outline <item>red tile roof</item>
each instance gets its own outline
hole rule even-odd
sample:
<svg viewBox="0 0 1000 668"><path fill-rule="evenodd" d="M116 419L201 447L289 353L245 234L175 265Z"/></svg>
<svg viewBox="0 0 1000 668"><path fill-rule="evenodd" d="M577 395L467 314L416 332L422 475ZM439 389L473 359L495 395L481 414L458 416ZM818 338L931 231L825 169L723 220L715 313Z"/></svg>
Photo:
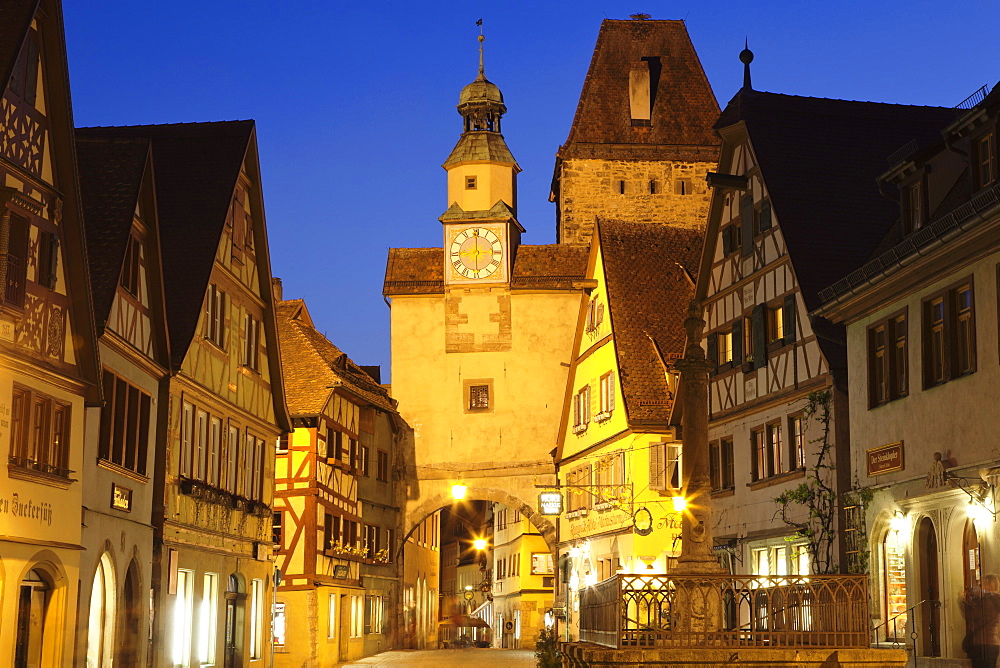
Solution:
<svg viewBox="0 0 1000 668"><path fill-rule="evenodd" d="M685 341L683 324L694 289L690 278L696 276L703 240L702 232L683 229L660 223L630 223L598 219L597 231L604 267L609 312L625 406L630 423L668 423L673 399L666 380L667 365L683 354Z"/></svg>
<svg viewBox="0 0 1000 668"><path fill-rule="evenodd" d="M711 128L719 113L719 107L683 22L678 20L606 20L602 22L590 67L584 83L577 111L567 139L557 154L559 159L597 157L611 159L671 159L715 161L720 141ZM650 127L632 127L629 97L629 73L633 65L643 59L650 62L652 106Z"/></svg>

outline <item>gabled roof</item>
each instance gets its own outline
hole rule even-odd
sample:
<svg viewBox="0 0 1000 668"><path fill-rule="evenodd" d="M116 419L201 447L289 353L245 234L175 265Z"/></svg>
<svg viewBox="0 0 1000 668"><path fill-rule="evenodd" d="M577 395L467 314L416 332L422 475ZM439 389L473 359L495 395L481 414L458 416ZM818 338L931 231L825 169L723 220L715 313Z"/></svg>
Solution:
<svg viewBox="0 0 1000 668"><path fill-rule="evenodd" d="M39 4L39 0L4 0L0 5L0 83L0 94L6 89L32 20Z"/></svg>
<svg viewBox="0 0 1000 668"><path fill-rule="evenodd" d="M693 159L716 160L719 141L711 126L719 114L718 105L683 22L679 20L617 20L605 19L602 23L575 117L565 144L559 149L558 158L597 157L612 159ZM632 128L629 95L629 74L634 63L650 58L652 103L650 127Z"/></svg>
<svg viewBox="0 0 1000 668"><path fill-rule="evenodd" d="M171 354L175 368L179 368L193 338L236 184L254 129L254 121L237 121L77 129L80 139L101 138L148 139L152 145L166 302Z"/></svg>
<svg viewBox="0 0 1000 668"><path fill-rule="evenodd" d="M84 218L95 317L98 333L102 332L108 318L120 276L128 239L130 238L134 214L149 154L149 140L144 138L133 139L87 138L81 137L76 142L81 196Z"/></svg>
<svg viewBox="0 0 1000 668"><path fill-rule="evenodd" d="M673 401L666 379L666 373L670 360L680 357L684 351L685 335L683 323L695 289L690 278L696 275L703 242L702 232L683 229L660 223L630 223L598 219L597 237L603 262L609 313L617 358L619 375L629 422L668 422Z"/></svg>
<svg viewBox="0 0 1000 668"><path fill-rule="evenodd" d="M314 328L302 299L276 302L276 315L284 376L286 402L292 416L316 415L322 412L334 387L340 386L382 410L395 412L395 401L390 398L387 391L337 347Z"/></svg>
<svg viewBox="0 0 1000 668"><path fill-rule="evenodd" d="M898 203L881 194L876 180L888 167L887 157L909 141L930 142L956 117L955 109L793 96L743 89L731 100L715 125L723 132L739 123L744 123L808 309L812 311L819 306L818 292L866 260L898 215Z"/></svg>
<svg viewBox="0 0 1000 668"><path fill-rule="evenodd" d="M586 274L588 246L548 245L522 245L517 248L510 286L515 289L573 289L576 282L583 279ZM444 292L444 254L442 248L389 248L383 292L387 296L413 294L440 294Z"/></svg>

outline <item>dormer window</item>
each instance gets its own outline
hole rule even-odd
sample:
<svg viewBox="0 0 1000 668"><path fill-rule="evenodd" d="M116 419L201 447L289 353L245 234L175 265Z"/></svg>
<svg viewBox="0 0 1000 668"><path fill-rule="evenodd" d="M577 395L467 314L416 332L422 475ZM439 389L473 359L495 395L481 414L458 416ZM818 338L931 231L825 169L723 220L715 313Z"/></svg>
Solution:
<svg viewBox="0 0 1000 668"><path fill-rule="evenodd" d="M907 235L921 228L925 221L924 193L921 180L904 187L903 196L903 201L904 209L903 213L904 221L904 231Z"/></svg>
<svg viewBox="0 0 1000 668"><path fill-rule="evenodd" d="M996 148L995 133L991 131L976 140L974 154L975 164L976 186L977 190L991 185L997 179Z"/></svg>

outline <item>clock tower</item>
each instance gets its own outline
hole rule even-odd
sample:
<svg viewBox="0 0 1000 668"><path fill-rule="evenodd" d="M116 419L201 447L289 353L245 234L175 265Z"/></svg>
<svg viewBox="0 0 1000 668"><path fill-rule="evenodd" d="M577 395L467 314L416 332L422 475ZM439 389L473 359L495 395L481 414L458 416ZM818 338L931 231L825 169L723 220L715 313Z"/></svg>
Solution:
<svg viewBox="0 0 1000 668"><path fill-rule="evenodd" d="M449 207L439 219L444 227L444 278L446 284L510 283L514 256L523 229L516 219L516 176L520 169L501 135L501 118L506 111L501 90L484 76L483 45L484 37L479 35L479 73L475 80L462 89L457 109L463 120L463 133L443 166L447 173Z"/></svg>

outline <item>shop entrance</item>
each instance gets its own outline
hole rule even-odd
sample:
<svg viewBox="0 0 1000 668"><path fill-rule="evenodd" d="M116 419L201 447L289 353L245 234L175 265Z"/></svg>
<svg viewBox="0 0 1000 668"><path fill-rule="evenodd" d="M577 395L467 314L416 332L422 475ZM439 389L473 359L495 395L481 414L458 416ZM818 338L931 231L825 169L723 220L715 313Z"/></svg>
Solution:
<svg viewBox="0 0 1000 668"><path fill-rule="evenodd" d="M917 608L919 656L940 657L940 588L938 544L935 529L930 518L925 517L920 520L917 531L917 554L919 558L918 574L919 600L923 602Z"/></svg>

